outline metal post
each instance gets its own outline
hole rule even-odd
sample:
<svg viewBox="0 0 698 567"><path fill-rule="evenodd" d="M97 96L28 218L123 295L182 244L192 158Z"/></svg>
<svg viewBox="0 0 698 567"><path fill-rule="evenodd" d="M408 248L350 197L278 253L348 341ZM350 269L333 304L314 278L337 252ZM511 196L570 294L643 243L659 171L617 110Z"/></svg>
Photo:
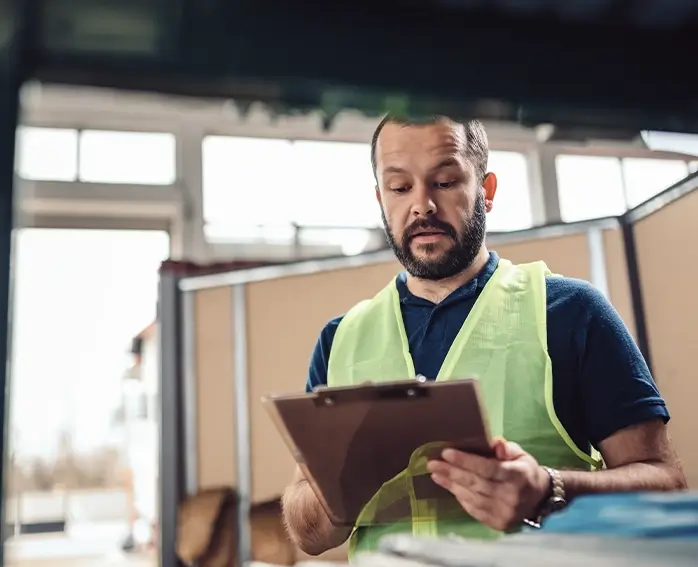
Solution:
<svg viewBox="0 0 698 567"><path fill-rule="evenodd" d="M632 306L634 318L637 344L651 372L652 369L651 355L645 315L644 300L641 287L641 281L638 263L636 241L632 219L627 214L620 217L623 238Z"/></svg>
<svg viewBox="0 0 698 567"><path fill-rule="evenodd" d="M247 314L246 291L245 284L237 284L232 287L232 310L234 343L233 347L234 357L234 384L236 395L235 420L237 451L238 494L239 498L238 517L238 567L244 567L251 559L251 533L249 524L252 489L251 466L249 400L248 385L248 375Z"/></svg>
<svg viewBox="0 0 698 567"><path fill-rule="evenodd" d="M9 416L10 382L8 356L10 345L12 320L11 313L11 282L12 244L14 203L13 198L14 179L15 139L18 116L19 92L23 77L26 54L25 44L27 35L26 18L27 11L18 0L11 0L0 5L0 311L3 315L0 319L0 380L0 421L2 425L2 435L0 439L0 451L2 467L0 467L0 516L3 520L1 524L2 535L0 543L0 565L4 565L4 542L7 536L5 508L5 492L6 482L5 475L8 468Z"/></svg>
<svg viewBox="0 0 698 567"><path fill-rule="evenodd" d="M587 233L587 240L589 252L590 270L590 275L591 283L609 299L608 281L606 266L605 247L603 237L604 230L599 227L591 227Z"/></svg>
<svg viewBox="0 0 698 567"><path fill-rule="evenodd" d="M198 489L198 464L197 399L196 369L195 319L196 315L195 306L195 298L196 292L187 291L182 293L182 312L181 321L183 337L182 363L183 371L183 390L184 452L185 474L184 485L187 495L194 495Z"/></svg>
<svg viewBox="0 0 698 567"><path fill-rule="evenodd" d="M159 550L161 567L175 567L181 565L176 555L177 521L178 506L184 494L183 485L183 455L181 449L182 430L181 417L182 398L181 394L182 372L180 356L181 334L179 276L162 268L160 272L160 282L158 311L160 346L160 380L159 385L160 401L159 438L160 442L159 459Z"/></svg>

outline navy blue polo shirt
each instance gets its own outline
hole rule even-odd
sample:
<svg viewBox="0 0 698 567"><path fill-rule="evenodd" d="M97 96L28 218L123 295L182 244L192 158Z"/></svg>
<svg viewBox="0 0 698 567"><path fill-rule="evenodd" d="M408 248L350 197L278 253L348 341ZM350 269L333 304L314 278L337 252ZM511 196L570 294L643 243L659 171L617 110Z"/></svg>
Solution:
<svg viewBox="0 0 698 567"><path fill-rule="evenodd" d="M547 342L553 370L555 410L564 427L578 446L584 450L600 442L621 429L654 418L669 419L669 414L641 353L621 318L602 293L586 281L563 277L546 278L547 306ZM489 262L474 279L454 291L438 305L415 296L407 289L405 272L400 273L397 279L402 315L416 372L430 379L435 379L451 345L482 290L495 270L499 260L496 252L490 252ZM342 316L329 321L322 331L312 354L306 391L326 384L328 363L333 339Z"/></svg>

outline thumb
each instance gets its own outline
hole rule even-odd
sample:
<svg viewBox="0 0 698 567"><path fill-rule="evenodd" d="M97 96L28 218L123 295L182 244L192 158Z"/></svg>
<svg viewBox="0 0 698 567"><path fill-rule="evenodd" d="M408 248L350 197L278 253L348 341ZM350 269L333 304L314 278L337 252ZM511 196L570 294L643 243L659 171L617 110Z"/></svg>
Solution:
<svg viewBox="0 0 698 567"><path fill-rule="evenodd" d="M500 460L514 460L527 455L527 453L517 443L508 441L502 439L496 441L494 448L496 457Z"/></svg>

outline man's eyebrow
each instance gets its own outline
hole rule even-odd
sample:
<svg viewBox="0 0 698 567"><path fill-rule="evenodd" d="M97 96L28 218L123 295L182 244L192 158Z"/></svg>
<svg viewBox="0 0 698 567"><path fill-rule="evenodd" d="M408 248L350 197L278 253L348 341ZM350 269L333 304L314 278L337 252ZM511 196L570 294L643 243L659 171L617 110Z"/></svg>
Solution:
<svg viewBox="0 0 698 567"><path fill-rule="evenodd" d="M401 174L406 173L408 172L404 169L396 166L387 166L387 167L383 169L383 174L395 174L393 173Z"/></svg>
<svg viewBox="0 0 698 567"><path fill-rule="evenodd" d="M431 168L430 167L431 171L434 171L446 168L446 167L459 166L460 164L456 158L451 157L444 160L435 166ZM403 168L395 166L388 166L383 169L383 174L401 174L408 172Z"/></svg>
<svg viewBox="0 0 698 567"><path fill-rule="evenodd" d="M459 161L455 158L451 157L444 160L435 166L430 169L434 171L454 166L458 166L460 165Z"/></svg>

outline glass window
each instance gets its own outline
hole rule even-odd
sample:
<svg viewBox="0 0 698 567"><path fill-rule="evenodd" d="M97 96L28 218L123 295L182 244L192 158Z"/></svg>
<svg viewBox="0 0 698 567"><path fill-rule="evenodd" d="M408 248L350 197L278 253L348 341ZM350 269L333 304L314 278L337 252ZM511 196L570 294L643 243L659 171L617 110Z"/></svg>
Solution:
<svg viewBox="0 0 698 567"><path fill-rule="evenodd" d="M295 208L294 201L298 196L298 188L291 157L291 144L288 140L209 136L204 139L202 148L203 188L203 211L207 238L214 240L248 240L264 242L288 242L294 235L291 212Z"/></svg>
<svg viewBox="0 0 698 567"><path fill-rule="evenodd" d="M308 141L299 141L292 144L295 187L292 214L293 219L298 225L341 227L375 227L381 224L380 209L375 196L375 182L371 165L369 144Z"/></svg>
<svg viewBox="0 0 698 567"><path fill-rule="evenodd" d="M16 169L19 176L25 179L30 180L73 181L77 178L78 134L76 130L32 127L18 127L17 132L16 159Z"/></svg>
<svg viewBox="0 0 698 567"><path fill-rule="evenodd" d="M633 208L688 176L688 168L686 162L678 160L624 158L622 164L627 204L628 208Z"/></svg>
<svg viewBox="0 0 698 567"><path fill-rule="evenodd" d="M304 242L342 246L352 250L363 248L367 239L365 231L352 229L381 227L380 209L375 198L375 181L371 167L369 144L244 138L209 136L203 142L204 214L207 238L216 240L237 239L257 241L287 241L293 237L293 225L317 227L313 232L303 231L301 238ZM490 157L490 169L497 174L499 182L495 208L487 219L490 230L512 230L531 227L532 221L526 158L520 153L494 151Z"/></svg>
<svg viewBox="0 0 698 567"><path fill-rule="evenodd" d="M488 170L494 173L499 181L492 212L487 216L487 226L489 231L506 231L530 228L532 224L532 215L527 160L525 156L515 152L492 151L489 158Z"/></svg>
<svg viewBox="0 0 698 567"><path fill-rule="evenodd" d="M79 177L80 181L106 183L169 185L176 180L176 143L174 134L163 133L125 132L86 130L81 132L79 153L80 161Z"/></svg>
<svg viewBox="0 0 698 567"><path fill-rule="evenodd" d="M558 155L556 159L556 167L561 218L565 222L571 222L623 214L626 209L623 187L623 177L619 158L572 155Z"/></svg>

